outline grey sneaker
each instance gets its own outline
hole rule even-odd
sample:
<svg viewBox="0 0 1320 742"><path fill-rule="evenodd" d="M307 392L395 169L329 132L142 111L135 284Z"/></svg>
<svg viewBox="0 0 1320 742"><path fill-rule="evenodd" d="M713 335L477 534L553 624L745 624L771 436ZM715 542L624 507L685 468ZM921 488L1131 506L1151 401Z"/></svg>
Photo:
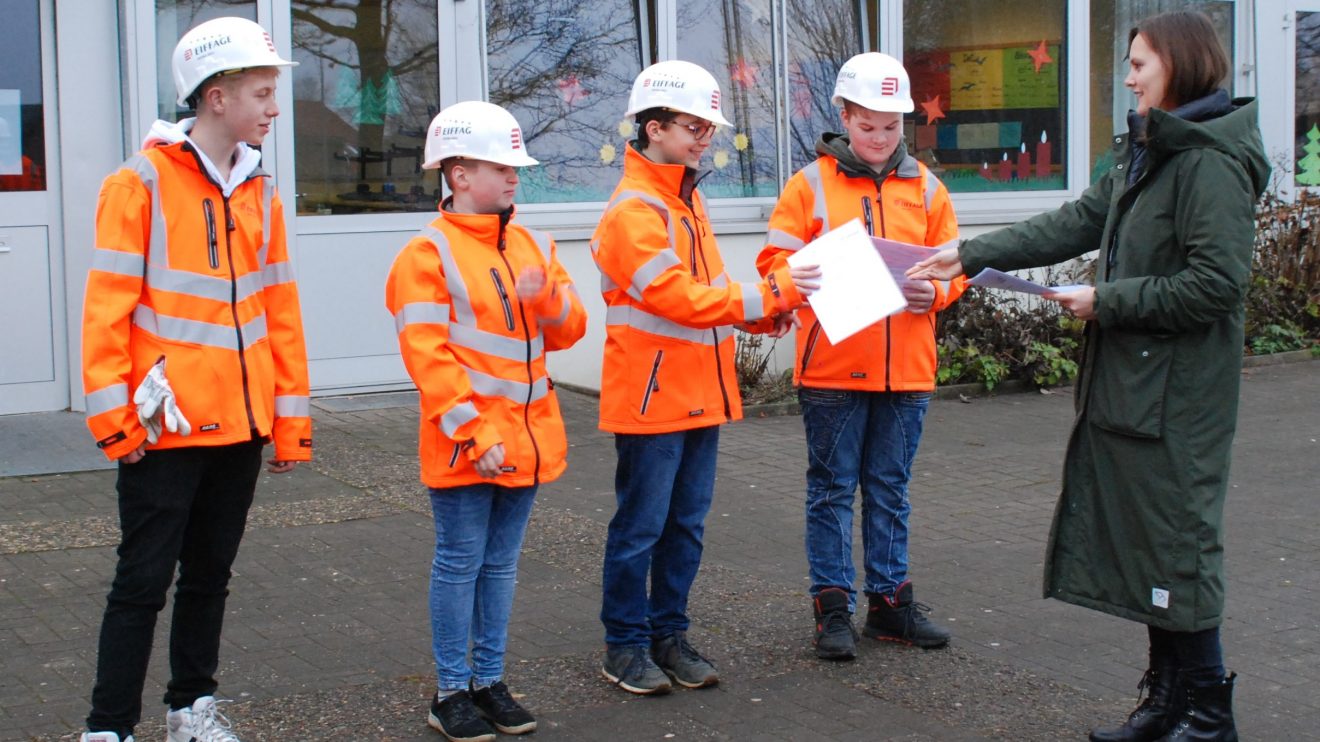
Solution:
<svg viewBox="0 0 1320 742"><path fill-rule="evenodd" d="M663 695L669 693L672 688L668 676L651 660L645 645L609 646L601 669L605 678L627 691L641 695Z"/></svg>
<svg viewBox="0 0 1320 742"><path fill-rule="evenodd" d="M676 682L688 688L696 688L712 686L719 682L718 674L712 663L698 653L686 639L685 632L676 632L668 636L653 641L651 647L651 656L657 666Z"/></svg>

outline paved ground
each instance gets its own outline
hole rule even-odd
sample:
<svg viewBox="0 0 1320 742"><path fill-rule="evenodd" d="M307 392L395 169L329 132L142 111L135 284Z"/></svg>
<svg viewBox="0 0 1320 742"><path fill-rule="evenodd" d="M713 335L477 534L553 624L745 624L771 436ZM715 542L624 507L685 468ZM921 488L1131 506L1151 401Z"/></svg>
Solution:
<svg viewBox="0 0 1320 742"><path fill-rule="evenodd" d="M798 417L759 418L723 428L716 502L708 522L706 559L694 593L692 638L720 665L724 680L718 688L644 700L614 690L598 677L600 556L612 502L613 445L594 427L595 400L566 392L562 397L573 446L568 474L542 490L527 539L510 639L509 683L542 722L536 740L769 739L1040 740L1081 739L1092 724L1121 718L1131 706L1144 661L1144 631L1137 625L1039 597L1041 558L1072 408L1068 393L934 402L915 475L912 559L918 594L957 634L951 648L931 652L868 642L854 664L823 664L812 658L801 539L804 445ZM222 657L222 693L235 700L228 710L244 740L435 740L423 721L432 683L425 587L433 535L425 498L416 480L414 396L386 395L317 401L317 462L286 477L264 476L233 582ZM1320 430L1320 363L1305 362L1247 371L1227 518L1229 597L1225 631L1228 664L1240 674L1237 713L1245 740L1315 739L1320 718L1320 501L1316 496ZM97 629L117 543L112 471L83 471L64 454L83 433L68 415L0 418L0 461L12 475L0 479L0 740L70 739L86 713ZM165 659L158 653L152 665L139 739L159 739Z"/></svg>

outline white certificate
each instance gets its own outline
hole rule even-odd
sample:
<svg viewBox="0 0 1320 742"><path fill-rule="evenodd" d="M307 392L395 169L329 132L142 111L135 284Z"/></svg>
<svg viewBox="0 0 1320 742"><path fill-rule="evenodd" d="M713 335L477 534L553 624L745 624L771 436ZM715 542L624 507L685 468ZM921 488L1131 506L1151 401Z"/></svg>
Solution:
<svg viewBox="0 0 1320 742"><path fill-rule="evenodd" d="M906 308L907 303L889 269L858 219L853 220L828 232L788 257L790 268L816 264L821 270L820 288L811 294L809 302L830 342L836 344L874 323Z"/></svg>

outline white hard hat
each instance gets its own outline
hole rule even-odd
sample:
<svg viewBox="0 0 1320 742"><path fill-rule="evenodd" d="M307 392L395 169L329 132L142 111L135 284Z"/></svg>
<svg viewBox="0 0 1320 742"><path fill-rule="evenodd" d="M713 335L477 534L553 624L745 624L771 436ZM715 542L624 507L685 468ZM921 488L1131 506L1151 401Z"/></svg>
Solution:
<svg viewBox="0 0 1320 742"><path fill-rule="evenodd" d="M837 78L832 100L833 105L842 107L845 100L874 111L908 113L914 110L909 77L901 62L891 56L875 51L852 56L841 68Z"/></svg>
<svg viewBox="0 0 1320 742"><path fill-rule="evenodd" d="M270 67L293 66L297 64L280 57L269 34L258 24L245 18L223 17L202 23L185 33L176 46L172 59L172 71L177 93L177 104L183 106L203 82L217 73L256 67Z"/></svg>
<svg viewBox="0 0 1320 742"><path fill-rule="evenodd" d="M721 95L718 83L710 73L696 64L679 60L670 60L656 63L643 70L634 81L625 115L630 116L652 108L663 108L696 116L724 126L731 126L730 122L721 114Z"/></svg>
<svg viewBox="0 0 1320 742"><path fill-rule="evenodd" d="M444 160L455 157L492 162L497 164L518 167L537 165L538 161L526 153L521 129L514 117L500 106L482 101L467 101L454 104L442 110L432 121L428 129L425 147L425 162L422 167L428 169L438 168Z"/></svg>

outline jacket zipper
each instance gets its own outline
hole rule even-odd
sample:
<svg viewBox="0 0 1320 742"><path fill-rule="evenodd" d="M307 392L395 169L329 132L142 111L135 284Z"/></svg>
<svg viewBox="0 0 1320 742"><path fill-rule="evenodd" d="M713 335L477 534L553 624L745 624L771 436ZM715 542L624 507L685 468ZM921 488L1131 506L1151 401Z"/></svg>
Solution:
<svg viewBox="0 0 1320 742"><path fill-rule="evenodd" d="M507 329L511 331L515 329L515 322L510 299L500 273L497 268L493 267L489 270L502 304ZM501 256L503 257L502 248L501 246ZM509 264L505 260L506 266Z"/></svg>
<svg viewBox="0 0 1320 742"><path fill-rule="evenodd" d="M213 269L219 269L218 242L214 206L213 201L209 198L205 198L202 203L205 220L206 221L209 265Z"/></svg>
<svg viewBox="0 0 1320 742"><path fill-rule="evenodd" d="M885 320L885 391L892 391L891 386L892 329L892 316L887 316ZM880 225L880 237L887 237L882 196L883 181L877 183L877 190L876 203L879 207Z"/></svg>
<svg viewBox="0 0 1320 742"><path fill-rule="evenodd" d="M696 250L697 241L695 233L687 217L681 217L681 223L688 233L690 249L690 267L692 277L698 277L697 262L697 248Z"/></svg>
<svg viewBox="0 0 1320 742"><path fill-rule="evenodd" d="M663 349L659 349L656 353L655 357L641 405L640 414L645 415L648 408L652 393L659 391L658 378L658 371L660 367L664 353Z"/></svg>
<svg viewBox="0 0 1320 742"><path fill-rule="evenodd" d="M814 321L808 335L801 365L800 375L805 374L806 369L812 354L820 332L821 326L818 320Z"/></svg>
<svg viewBox="0 0 1320 742"><path fill-rule="evenodd" d="M717 371L717 376L722 397L724 412L726 419L731 418L731 406L729 396L723 376L722 363L719 352L719 338L717 328L712 327L713 349L715 356ZM696 251L700 257L703 269L706 275L706 283L711 284L710 272L703 249L699 249L699 242L694 239L693 245L698 246ZM687 216L681 219L691 235L693 231L687 220ZM695 263L694 261L693 271L694 277L696 274Z"/></svg>
<svg viewBox="0 0 1320 742"><path fill-rule="evenodd" d="M232 245L230 233L236 229L236 225L233 219L229 199L222 194L225 220L226 250L231 280L231 312L234 320L246 412L251 431L258 431L252 408L248 371L246 364L244 343L237 308L237 284L232 251Z"/></svg>
<svg viewBox="0 0 1320 742"><path fill-rule="evenodd" d="M449 468L454 468L457 462L457 460L461 447L459 443L455 443L449 464Z"/></svg>
<svg viewBox="0 0 1320 742"><path fill-rule="evenodd" d="M538 445L530 423L530 407L534 390L532 348L530 333L530 326L527 322L524 306L520 298L518 306L523 326L526 354L525 366L527 373L528 390L523 412L524 424L533 447L534 459L533 474L535 486L539 486L539 479L541 459ZM511 277L515 275L506 255L506 237L505 233L507 218L503 213L500 218L500 226L497 246L500 257ZM492 273L505 308L509 329L513 329L512 314L508 297L497 269L492 268ZM549 377L546 383L549 389Z"/></svg>

